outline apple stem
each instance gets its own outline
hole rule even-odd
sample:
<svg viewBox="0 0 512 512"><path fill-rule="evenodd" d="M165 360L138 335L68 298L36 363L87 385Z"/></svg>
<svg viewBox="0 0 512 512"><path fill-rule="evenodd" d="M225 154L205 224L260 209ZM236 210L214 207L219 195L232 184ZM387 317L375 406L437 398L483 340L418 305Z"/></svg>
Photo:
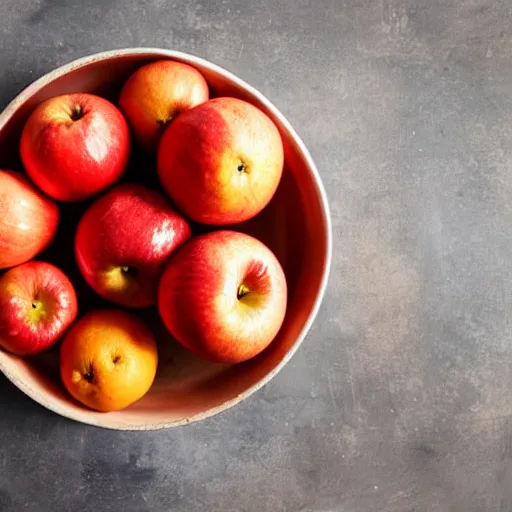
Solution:
<svg viewBox="0 0 512 512"><path fill-rule="evenodd" d="M245 284L241 284L238 289L237 294L237 299L239 300L245 296L250 292L250 290Z"/></svg>
<svg viewBox="0 0 512 512"><path fill-rule="evenodd" d="M138 271L136 267L126 265L121 267L121 271L124 275L129 276L134 278L137 277L138 273Z"/></svg>
<svg viewBox="0 0 512 512"><path fill-rule="evenodd" d="M159 126L159 129L162 134L164 132L167 127L178 113L178 112L173 113L175 114L170 114L165 120L161 119L159 119L156 121Z"/></svg>
<svg viewBox="0 0 512 512"><path fill-rule="evenodd" d="M91 365L88 370L89 371L84 372L83 375L84 378L87 382L92 383L94 382L94 369L92 365Z"/></svg>
<svg viewBox="0 0 512 512"><path fill-rule="evenodd" d="M79 104L75 104L73 108L71 114L71 119L74 121L76 121L82 118L83 116L83 112L82 108Z"/></svg>

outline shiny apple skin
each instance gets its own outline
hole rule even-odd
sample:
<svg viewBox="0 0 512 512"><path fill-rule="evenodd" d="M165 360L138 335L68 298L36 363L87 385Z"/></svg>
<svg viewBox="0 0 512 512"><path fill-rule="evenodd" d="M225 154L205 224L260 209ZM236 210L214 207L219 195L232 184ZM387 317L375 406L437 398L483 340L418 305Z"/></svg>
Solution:
<svg viewBox="0 0 512 512"><path fill-rule="evenodd" d="M59 210L56 204L33 187L23 175L12 171L0 170L0 270L11 267L27 262L48 247L53 240L57 231L59 220Z"/></svg>
<svg viewBox="0 0 512 512"><path fill-rule="evenodd" d="M208 100L209 96L209 90L208 85L201 73L191 66L179 62L168 60L161 60L144 65L132 74L123 87L118 105L127 118L139 145L148 152L156 152L159 140L166 126L176 118L179 114Z"/></svg>
<svg viewBox="0 0 512 512"><path fill-rule="evenodd" d="M287 287L285 275L275 255L260 241L248 235L228 230L222 230L194 237L182 246L171 259L160 280L158 306L161 317L168 330L180 343L199 356L215 362L230 363L239 363L255 356L261 352L273 341L281 326L285 316L287 301Z"/></svg>
<svg viewBox="0 0 512 512"><path fill-rule="evenodd" d="M31 261L8 270L0 279L0 346L6 350L21 356L33 355L47 350L56 344L75 319L77 314L77 299L73 285L68 278L60 269L49 263L38 261Z"/></svg>
<svg viewBox="0 0 512 512"><path fill-rule="evenodd" d="M28 175L37 187L56 200L69 202L85 200L110 186L120 178L126 169L130 153L130 137L128 125L124 117L117 107L107 100L95 95L77 93L50 98L38 106L30 116L23 129L20 146L21 158Z"/></svg>
<svg viewBox="0 0 512 512"><path fill-rule="evenodd" d="M268 116L251 104L236 98L220 97L208 101L179 115L164 132L159 145L157 163L159 178L164 188L175 203L189 218L201 223L217 225L230 225L245 221L257 215L271 200L282 176L284 161L283 145L278 129Z"/></svg>
<svg viewBox="0 0 512 512"><path fill-rule="evenodd" d="M135 308L147 307L156 303L158 283L164 264L174 250L191 236L191 229L186 219L171 206L167 198L153 190L141 185L129 183L117 186L95 201L84 214L78 225L75 240L75 255L81 273L92 288L103 298L126 307Z"/></svg>

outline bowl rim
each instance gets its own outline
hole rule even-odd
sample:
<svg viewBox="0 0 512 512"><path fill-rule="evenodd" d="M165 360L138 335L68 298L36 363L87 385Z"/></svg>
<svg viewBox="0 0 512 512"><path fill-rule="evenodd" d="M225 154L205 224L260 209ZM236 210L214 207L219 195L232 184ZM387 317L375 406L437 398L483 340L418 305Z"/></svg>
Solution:
<svg viewBox="0 0 512 512"><path fill-rule="evenodd" d="M321 279L312 309L294 343L276 367L257 382L235 397L207 410L179 420L151 424L131 425L105 424L92 418L85 418L71 410L62 409L46 400L44 395L20 379L0 362L0 371L17 387L29 397L47 409L59 415L81 423L113 430L136 431L153 431L190 424L210 417L229 409L250 396L272 380L291 359L307 335L317 315L327 288L332 258L332 225L327 194L317 168L309 151L291 124L275 105L261 92L228 70L202 57L180 51L154 47L130 47L99 52L75 59L52 70L31 83L12 99L0 114L0 131L16 111L24 102L46 85L56 79L63 76L76 69L101 61L119 57L143 55L173 59L205 68L214 73L221 75L256 98L277 118L300 150L314 179L316 191L320 199L323 220L325 226L326 250Z"/></svg>

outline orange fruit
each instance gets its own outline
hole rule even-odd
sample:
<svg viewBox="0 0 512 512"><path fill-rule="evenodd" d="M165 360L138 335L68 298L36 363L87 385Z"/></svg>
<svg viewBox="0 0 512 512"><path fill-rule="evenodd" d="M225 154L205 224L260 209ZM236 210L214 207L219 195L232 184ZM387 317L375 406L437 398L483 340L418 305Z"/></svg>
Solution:
<svg viewBox="0 0 512 512"><path fill-rule="evenodd" d="M62 381L69 392L75 399L92 409L105 412L123 409L134 403L146 394L154 381L158 360L156 343L150 331L140 319L132 314L116 309L105 309L89 313L76 323L67 334L61 346L60 368Z"/></svg>

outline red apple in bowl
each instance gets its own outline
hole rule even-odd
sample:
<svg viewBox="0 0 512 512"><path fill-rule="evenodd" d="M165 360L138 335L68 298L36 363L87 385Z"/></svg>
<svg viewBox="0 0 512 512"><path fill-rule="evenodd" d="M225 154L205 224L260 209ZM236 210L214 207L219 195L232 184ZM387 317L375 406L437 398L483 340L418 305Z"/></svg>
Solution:
<svg viewBox="0 0 512 512"><path fill-rule="evenodd" d="M287 286L284 273L275 255L260 241L248 235L228 230L214 232L192 238L180 248L172 258L162 276L159 288L158 306L161 317L168 330L179 342L199 356L216 362L237 363L250 359L264 350L272 341L281 327L285 315L287 302Z"/></svg>
<svg viewBox="0 0 512 512"><path fill-rule="evenodd" d="M77 314L77 301L75 291L72 284L65 274L55 266L48 263L37 261L32 261L8 270L0 279L0 346L10 352L23 356L36 354L50 349L60 338L75 319Z"/></svg>
<svg viewBox="0 0 512 512"><path fill-rule="evenodd" d="M118 180L125 170L128 162L130 150L130 140L128 124L117 107L105 99L91 94L69 94L50 98L38 106L30 116L24 127L21 138L20 149L22 161L29 176L38 187L50 196L59 201L80 201L95 195Z"/></svg>
<svg viewBox="0 0 512 512"><path fill-rule="evenodd" d="M217 225L235 224L252 218L268 204L277 189L283 170L283 145L278 129L267 115L251 104L235 98L223 97L210 100L183 113L166 129L159 144L157 164L160 181L177 206L189 217L198 222Z"/></svg>
<svg viewBox="0 0 512 512"><path fill-rule="evenodd" d="M165 261L177 247L191 236L191 230L187 221L172 207L164 196L146 187L135 184L123 184L112 189L90 206L81 219L78 226L75 241L75 254L80 271L91 287L102 297L125 307L136 308L146 307L156 303L158 283Z"/></svg>
<svg viewBox="0 0 512 512"><path fill-rule="evenodd" d="M8 268L25 262L33 258L50 244L56 233L59 220L59 210L55 203L35 189L21 174L15 172L0 170L0 269Z"/></svg>
<svg viewBox="0 0 512 512"><path fill-rule="evenodd" d="M165 128L178 114L209 100L209 91L207 83L199 71L192 66L175 61L167 60L160 60L143 66L131 75L123 87L119 101L119 105L129 122L140 146L147 151L155 152L159 139Z"/></svg>

